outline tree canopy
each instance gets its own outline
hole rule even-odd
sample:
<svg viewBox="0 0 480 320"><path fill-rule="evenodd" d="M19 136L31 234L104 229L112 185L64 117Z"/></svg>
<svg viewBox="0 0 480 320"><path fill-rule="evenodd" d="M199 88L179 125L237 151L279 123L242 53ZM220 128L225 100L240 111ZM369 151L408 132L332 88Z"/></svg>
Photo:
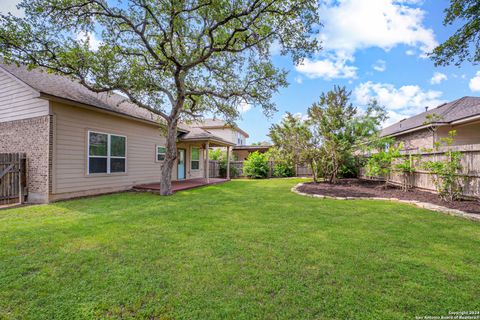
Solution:
<svg viewBox="0 0 480 320"><path fill-rule="evenodd" d="M304 120L288 112L279 124L271 125L269 136L274 144L273 152L280 157L296 164L303 163L309 164L313 173L315 182L319 178L323 178L332 183L336 182L338 175L354 172L347 172L354 170L354 152L363 149L365 145L377 140L380 126L386 118L385 109L373 100L361 111L350 102L350 92L344 87L335 86L332 90L321 94L319 101L312 104L308 111L308 118Z"/></svg>
<svg viewBox="0 0 480 320"><path fill-rule="evenodd" d="M207 113L233 120L238 117L238 105L245 103L261 107L267 115L276 110L271 98L278 89L287 85L286 71L274 66L271 60L271 47L278 47L281 54L291 56L295 64L320 48L314 36L319 25L317 2L313 0L187 0L169 1L147 0L112 1L102 0L23 0L19 6L25 10L25 18L16 17L10 14L0 16L0 53L5 62L20 62L32 67L42 67L51 72L69 76L95 92L120 92L133 102L146 109L165 112L167 151L162 171L162 194L171 194L171 173L176 154L177 125L183 119L199 118ZM92 47L85 35L99 37L99 47Z"/></svg>
<svg viewBox="0 0 480 320"><path fill-rule="evenodd" d="M446 41L435 48L431 56L437 66L445 66L453 63L458 66L466 60L476 64L480 62L480 0L451 0L450 5L445 11L445 17L443 22L445 26L460 22L461 26Z"/></svg>

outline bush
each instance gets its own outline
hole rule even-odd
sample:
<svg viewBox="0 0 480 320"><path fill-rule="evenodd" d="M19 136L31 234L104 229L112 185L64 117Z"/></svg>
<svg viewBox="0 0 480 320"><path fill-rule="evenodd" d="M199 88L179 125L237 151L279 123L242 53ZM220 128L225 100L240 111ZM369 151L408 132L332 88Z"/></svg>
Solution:
<svg viewBox="0 0 480 320"><path fill-rule="evenodd" d="M222 178L226 178L227 160L227 153L225 150L217 149L212 149L214 150L210 150L209 155L210 160L218 161L219 167L219 173ZM238 171L236 167L231 164L230 165L230 177L234 177L238 176ZM233 155L231 155L231 160L235 160Z"/></svg>
<svg viewBox="0 0 480 320"><path fill-rule="evenodd" d="M267 178L269 170L268 156L266 154L256 151L251 153L245 161L243 167L244 175L250 178L258 179Z"/></svg>
<svg viewBox="0 0 480 320"><path fill-rule="evenodd" d="M286 163L278 163L277 165L276 163L273 172L273 176L276 177L291 177L295 175L295 172L293 166Z"/></svg>
<svg viewBox="0 0 480 320"><path fill-rule="evenodd" d="M221 177L226 178L227 172L227 162L226 158L224 158L219 161L219 172ZM238 175L238 171L236 167L234 165L230 164L230 177L237 177Z"/></svg>

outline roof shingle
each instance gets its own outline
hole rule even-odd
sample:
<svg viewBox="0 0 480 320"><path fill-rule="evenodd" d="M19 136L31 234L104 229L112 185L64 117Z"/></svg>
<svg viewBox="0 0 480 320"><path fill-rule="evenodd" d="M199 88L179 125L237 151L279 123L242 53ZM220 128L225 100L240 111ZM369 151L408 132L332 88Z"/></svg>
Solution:
<svg viewBox="0 0 480 320"><path fill-rule="evenodd" d="M381 132L381 136L396 135L405 131L419 129L425 124L426 116L429 115L435 114L441 118L438 122L441 123L449 123L469 117L480 115L480 97L464 97L451 102L443 104L435 108L403 120L385 128Z"/></svg>
<svg viewBox="0 0 480 320"><path fill-rule="evenodd" d="M155 113L134 104L124 97L115 93L96 93L88 89L79 83L67 77L48 73L41 69L28 70L26 66L20 65L0 63L0 67L38 92L44 94L88 105L109 111L118 113L144 120L155 122L162 120L164 116L162 112Z"/></svg>

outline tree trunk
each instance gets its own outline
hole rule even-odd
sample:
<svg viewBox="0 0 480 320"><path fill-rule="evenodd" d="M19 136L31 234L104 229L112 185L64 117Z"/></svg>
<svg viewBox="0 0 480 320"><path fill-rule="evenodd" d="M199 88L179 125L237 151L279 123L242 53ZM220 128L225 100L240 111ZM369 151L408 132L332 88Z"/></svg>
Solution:
<svg viewBox="0 0 480 320"><path fill-rule="evenodd" d="M177 148L176 144L177 134L177 121L170 121L167 125L167 134L166 138L167 142L166 149L165 159L161 167L160 193L162 195L172 195L172 183L171 185L172 177L172 173L174 164L177 157Z"/></svg>
<svg viewBox="0 0 480 320"><path fill-rule="evenodd" d="M163 195L172 195L172 175L173 167L177 158L177 129L179 118L185 102L185 86L184 82L185 76L181 68L177 68L175 75L175 85L177 89L177 94L176 98L172 104L172 109L167 119L167 142L165 159L161 169L160 194Z"/></svg>
<svg viewBox="0 0 480 320"><path fill-rule="evenodd" d="M312 159L310 162L310 166L312 171L313 179L315 183L318 183L318 179L316 171L316 166L315 168L314 162Z"/></svg>

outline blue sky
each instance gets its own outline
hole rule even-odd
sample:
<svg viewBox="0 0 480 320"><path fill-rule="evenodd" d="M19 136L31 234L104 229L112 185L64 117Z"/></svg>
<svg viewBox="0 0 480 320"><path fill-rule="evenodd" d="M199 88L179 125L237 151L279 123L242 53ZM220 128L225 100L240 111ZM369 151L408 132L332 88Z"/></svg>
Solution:
<svg viewBox="0 0 480 320"><path fill-rule="evenodd" d="M474 66L467 62L459 68L454 66L436 68L431 60L425 57L437 44L443 42L456 30L456 26L443 27L444 10L449 4L449 0L318 0L321 2L320 17L324 27L320 30L319 39L323 41L323 50L299 66L294 66L290 58L280 56L273 51L273 60L276 65L289 71L289 87L281 90L273 97L279 111L271 118L266 118L259 108L243 105L242 119L238 121L238 125L250 134L249 143L268 140L267 134L272 123L279 122L287 111L304 117L308 107L319 98L321 93L329 90L335 85L345 86L352 91L352 102L361 109L371 98L375 98L387 108L390 119L384 124L387 125L423 111L427 105L432 108L444 102L453 100L464 96L480 96L480 66ZM20 0L0 0L0 12L9 12L22 15L14 7ZM99 45L93 36L91 46Z"/></svg>
<svg viewBox="0 0 480 320"><path fill-rule="evenodd" d="M480 66L475 66L467 62L460 67L434 67L433 62L423 55L436 45L442 42L456 30L455 26L443 27L444 10L449 4L449 0L401 0L342 0L340 1L326 1L334 4L325 6L320 13L324 27L321 31L325 49L301 67L295 67L289 58L276 55L273 58L275 64L289 70L289 87L281 90L274 98L279 111L270 119L266 118L257 107L242 113L243 119L238 122L239 126L251 134L248 143L266 140L270 125L279 121L287 111L304 115L308 107L319 98L321 93L330 89L336 84L345 86L352 91L352 102L359 107L363 107L369 98L375 97L388 109L390 118L385 125L389 124L423 111L426 106L434 107L441 103L465 96L480 96Z"/></svg>

